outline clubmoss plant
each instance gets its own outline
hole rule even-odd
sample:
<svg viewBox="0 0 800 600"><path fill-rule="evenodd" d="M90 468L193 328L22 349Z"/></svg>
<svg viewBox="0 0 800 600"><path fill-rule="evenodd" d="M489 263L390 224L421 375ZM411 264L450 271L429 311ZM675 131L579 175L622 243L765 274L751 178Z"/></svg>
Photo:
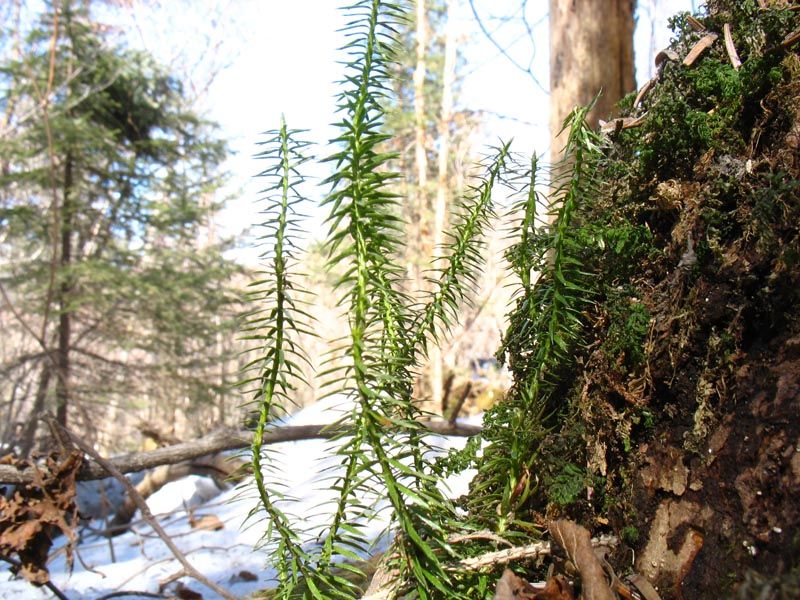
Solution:
<svg viewBox="0 0 800 600"><path fill-rule="evenodd" d="M255 299L268 307L251 319L252 339L259 344L259 355L253 361L259 417L252 448L258 503L252 514L268 519L264 541L272 549L280 598L355 598L361 590L346 573L360 574L356 561L371 548L365 526L383 510L389 510L397 533L387 555L404 592L420 598L485 597L489 592L487 574L461 574L452 567L457 557L475 554L475 544L451 548L447 538L456 530L487 526L510 536L539 536L538 528L516 516L534 494L568 504L596 481L563 459L543 481L553 489L541 490L539 479L531 473L543 440L569 416L569 405L558 396L583 340L584 317L597 293L597 278L584 268L586 245L602 238L618 252L640 245L641 232L622 223L614 233L575 221L580 206L597 193L594 175L601 156L601 139L584 120L591 107L577 108L568 118L567 162L559 167L543 227L536 209L543 203L535 188L542 169L535 157L522 169L510 155L509 143L500 145L482 164L482 174L457 206L446 247L429 276L425 292L409 297L401 259L403 246L400 198L395 194L397 175L389 169L393 155L382 150L387 139L383 129L396 28L405 17L400 5L372 0L361 0L349 8L347 71L339 97L338 150L326 160L334 166L324 204L328 211L327 266L339 274L333 282L349 326L334 355L345 358L323 370L325 390L350 401L351 410L334 426L336 466L325 485L336 493L328 508L330 521L313 543L288 515L289 499L263 475L271 466L262 442L277 405L289 403L292 385L304 356L296 341L308 317L294 296L300 286L292 283L292 226L306 147L285 124L273 135L263 156L274 164L263 173L273 180L267 225L272 246L267 255L269 266ZM413 381L429 346L446 333L473 292L484 258L483 235L495 215L492 194L495 184L511 182L525 180L513 209L520 216L507 257L520 281L517 299L499 355L508 362L515 382L508 398L486 416L484 438L488 444L481 457L479 440L471 440L463 452L433 462L413 393ZM473 464L480 468L465 506L470 514L461 517L437 485L439 477Z"/></svg>
<svg viewBox="0 0 800 600"><path fill-rule="evenodd" d="M264 517L265 527L262 544L276 544L272 550L272 562L277 572L279 598L291 597L301 577L308 581L325 579L301 544L301 535L294 521L280 508L288 499L278 483L268 481L272 464L262 443L273 419L292 405L293 383L301 377L300 363L306 361L306 356L296 342L301 334L312 332L308 324L312 318L302 309L303 286L296 285L292 270L295 265L293 240L298 234L298 217L295 206L304 200L298 189L304 180L299 170L309 158L303 154L308 143L293 139L301 132L288 129L283 119L280 129L268 133L269 138L263 144L266 149L257 156L271 164L259 175L269 182L264 191L263 227L266 233L260 238L268 246L261 258L265 264L262 278L251 284L250 301L257 308L247 316L245 339L256 345L257 356L246 365L245 372L250 375L241 384L255 389L251 392L258 411L251 449L253 477L259 500L250 514L250 518Z"/></svg>
<svg viewBox="0 0 800 600"><path fill-rule="evenodd" d="M517 207L522 214L517 235L520 241L509 250L508 257L520 281L518 296L498 357L507 361L514 377L514 384L506 401L495 408L484 419L484 437L489 443L479 463L479 473L473 484L468 505L472 513L485 516L495 515L491 524L501 532L515 523L517 511L535 490L538 481L531 473L531 466L538 459L540 444L566 413L567 405L557 395L563 372L572 364L574 352L581 342L582 325L581 314L593 297L593 276L582 267L582 231L572 222L578 205L595 193L594 169L601 155L601 138L587 126L585 119L589 106L574 109L563 125L569 132L565 154L568 168L558 167L548 212L551 222L546 228L534 229L538 199L535 192L537 165L535 159L529 172L530 182ZM531 270L539 275L534 281Z"/></svg>
<svg viewBox="0 0 800 600"><path fill-rule="evenodd" d="M361 591L339 569L359 570L343 561L354 560L371 546L363 527L381 511L385 499L399 533L389 552L400 579L407 580L420 598L455 596L441 562L454 554L446 539L456 520L454 508L438 487L418 408L412 397L414 373L427 348L449 327L461 303L467 298L482 265L482 234L493 214L492 189L505 164L509 147L502 145L486 164L486 172L459 206L444 261L431 275L431 289L422 306L415 306L403 290L404 271L398 260L402 241L399 200L392 187L396 176L387 166L393 155L380 150L387 137L382 131L394 32L404 13L399 5L373 0L362 0L347 9L352 18L345 30L350 40L346 48L350 58L339 98L339 150L327 159L335 171L325 182L332 188L323 204L328 210L327 265L349 265L335 283L350 329L340 348L345 357L344 364L332 364L322 373L328 391L351 400L352 409L337 425L336 450L339 468L331 473L327 486L335 491L330 520L316 548L305 542L291 519L282 511L288 500L269 486L260 472L269 466L262 440L277 401L290 400L291 380L300 370L291 355L303 356L295 341L302 327L295 315L305 315L291 300L294 287L287 271L292 246L288 235L295 200L295 181L302 181L303 145L284 125L271 141L271 150L263 154L276 164L264 172L275 179L269 226L274 243L263 294L255 299L268 302L264 314L251 320L252 338L261 344L260 354L250 365L257 368L259 419L251 451L259 502L253 513L268 518L265 541L272 544L278 584L277 598L356 598Z"/></svg>

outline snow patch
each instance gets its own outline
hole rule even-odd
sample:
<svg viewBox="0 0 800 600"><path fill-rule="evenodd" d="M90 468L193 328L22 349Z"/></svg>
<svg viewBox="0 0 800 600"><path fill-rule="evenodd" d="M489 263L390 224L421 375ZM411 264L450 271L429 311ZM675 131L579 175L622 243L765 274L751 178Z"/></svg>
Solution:
<svg viewBox="0 0 800 600"><path fill-rule="evenodd" d="M267 566L269 548L256 549L264 529L261 517L248 520L248 515L256 503L252 481L239 488L228 490L209 500L216 487L209 478L190 476L179 481L170 483L148 499L149 506L173 540L197 569L233 594L242 597L272 585L271 578L275 573ZM179 571L181 567L158 537L137 515L131 530L115 538L108 539L93 532L103 529L103 522L95 521L82 528L73 573L67 574L62 539L56 540L48 567L54 584L72 600L93 600L105 594L123 590L157 593L160 581ZM328 454L332 444L329 440L308 440L270 445L270 461L264 475L275 481L284 481L287 493L295 498L297 502L285 506L307 530L305 540L316 544L329 515L324 503L335 496L330 487L331 470L340 460ZM296 425L333 423L348 412L353 404L341 396L331 396L287 418L285 424ZM6 571L0 573L0 600L35 600L52 598L49 590L36 588ZM380 517L364 524L377 549L385 547L389 538L387 533L388 515L384 510ZM225 526L217 531L192 529L187 508L195 518L214 514ZM464 473L447 482L451 497L464 494L474 473ZM431 441L443 451L465 445L465 438L434 437ZM182 578L184 585L202 594L205 600L217 600L219 596L192 579ZM239 575L245 570L258 578L252 582ZM481 415L460 422L480 425Z"/></svg>

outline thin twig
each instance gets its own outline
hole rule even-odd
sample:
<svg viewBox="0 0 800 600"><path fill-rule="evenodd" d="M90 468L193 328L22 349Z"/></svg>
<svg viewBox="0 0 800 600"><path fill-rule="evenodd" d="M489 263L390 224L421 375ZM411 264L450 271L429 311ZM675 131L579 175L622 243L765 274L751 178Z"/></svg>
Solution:
<svg viewBox="0 0 800 600"><path fill-rule="evenodd" d="M59 600L69 600L69 598L54 585L49 579L43 585L49 589ZM23 565L18 561L12 558L0 555L0 559L10 564L16 568L22 568Z"/></svg>
<svg viewBox="0 0 800 600"><path fill-rule="evenodd" d="M448 543L453 544L476 540L486 540L507 546L513 547L513 544L504 538L488 530L483 530L464 534L452 535L447 538Z"/></svg>
<svg viewBox="0 0 800 600"><path fill-rule="evenodd" d="M507 49L500 45L495 39L492 33L486 27L483 21L478 14L474 4L474 0L470 0L469 4L474 17L481 31L490 42L501 54L505 58L515 67L527 74L533 81L536 86L544 93L550 93L542 85L534 74L530 66L525 67L518 62L508 53ZM528 28L527 21L525 21L527 29ZM524 21L524 12L523 19Z"/></svg>
<svg viewBox="0 0 800 600"><path fill-rule="evenodd" d="M131 591L118 591L103 595L96 600L111 600L109 599L129 596L136 596L152 598L160 598L158 599L168 598L164 594L152 592L129 590Z"/></svg>
<svg viewBox="0 0 800 600"><path fill-rule="evenodd" d="M27 322L22 314L15 307L1 282L0 285L0 294L16 320L28 334L32 337L43 350L43 355L55 365L55 360L52 356L45 343L43 338L39 336Z"/></svg>
<svg viewBox="0 0 800 600"><path fill-rule="evenodd" d="M530 544L487 553L477 556L464 559L454 564L445 566L450 570L478 570L488 567L494 568L498 565L518 560L535 558L551 554L551 544L548 540ZM614 547L619 543L615 536L602 536L591 540L591 546L596 547Z"/></svg>
<svg viewBox="0 0 800 600"><path fill-rule="evenodd" d="M73 550L79 562L83 568L87 571L105 578L106 575L89 564L84 560L79 549L77 547ZM66 547L63 547L59 549L60 553Z"/></svg>
<svg viewBox="0 0 800 600"><path fill-rule="evenodd" d="M494 568L499 564L505 564L513 561L536 558L551 554L551 545L549 541L542 541L535 543L487 553L481 555L460 560L459 562L451 566L451 570L479 570L483 568L490 567Z"/></svg>
<svg viewBox="0 0 800 600"><path fill-rule="evenodd" d="M111 462L104 458L74 433L57 423L53 418L49 417L55 427L59 427L71 440L74 444L87 454L123 485L129 496L135 503L139 509L143 518L158 535L182 566L186 575L195 579L227 600L238 600L233 595L194 568L183 553L174 543L152 514L146 502L131 483Z"/></svg>

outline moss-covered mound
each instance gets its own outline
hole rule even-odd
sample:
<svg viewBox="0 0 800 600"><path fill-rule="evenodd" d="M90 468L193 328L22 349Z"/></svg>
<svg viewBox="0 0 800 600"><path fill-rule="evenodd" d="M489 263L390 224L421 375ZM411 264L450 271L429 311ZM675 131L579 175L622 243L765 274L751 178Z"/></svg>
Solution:
<svg viewBox="0 0 800 600"><path fill-rule="evenodd" d="M773 598L800 598L800 179L800 60L797 43L800 13L793 3L718 0L700 17L681 16L675 19L676 41L659 58L659 75L647 92L626 98L629 119L607 125L609 139L590 194L575 205L570 234L584 244L580 343L570 349L570 359L547 371L560 406L521 420L540 432L525 439L508 406L521 406L520 372L507 405L490 416L488 429L498 440L506 426L515 438L489 452L466 506L479 518L527 534L550 518L567 515L596 531L613 531L623 540L614 560L619 573L633 568L656 584L663 597L714 598L733 596ZM486 466L503 451L517 472L497 473ZM501 478L514 476L512 491L493 504L501 494ZM500 514L514 493L513 514Z"/></svg>

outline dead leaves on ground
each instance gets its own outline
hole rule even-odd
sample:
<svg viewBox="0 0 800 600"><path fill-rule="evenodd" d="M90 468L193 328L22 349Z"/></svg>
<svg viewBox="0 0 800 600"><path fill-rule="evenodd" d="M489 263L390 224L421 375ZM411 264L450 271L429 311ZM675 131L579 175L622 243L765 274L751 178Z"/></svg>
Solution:
<svg viewBox="0 0 800 600"><path fill-rule="evenodd" d="M553 543L562 549L572 571L577 572L580 583L578 595L568 579L560 574L551 575L543 586L535 586L517 575L509 569L505 570L496 587L495 600L616 600L620 598L627 600L642 597L648 600L660 600L657 593L648 582L639 576L634 575L630 580L630 584L635 588L639 595L635 596L629 586L618 579L609 565L599 557L593 547L589 530L569 520L561 519L550 523L548 527Z"/></svg>
<svg viewBox="0 0 800 600"><path fill-rule="evenodd" d="M510 569L506 569L497 584L495 600L574 600L574 594L571 586L563 576L557 575L550 578L543 588L536 587L513 573Z"/></svg>
<svg viewBox="0 0 800 600"><path fill-rule="evenodd" d="M50 581L46 565L49 550L56 533L61 532L67 537L66 554L68 567L71 571L73 558L72 548L77 539L74 530L77 520L77 507L75 501L75 479L83 461L81 453L73 452L61 461L52 456L47 458L43 465L34 465L10 456L0 459L0 463L14 466L20 469L34 466L34 479L32 483L17 487L8 496L0 494L0 557L14 565L12 571L21 575L35 585L42 585Z"/></svg>

